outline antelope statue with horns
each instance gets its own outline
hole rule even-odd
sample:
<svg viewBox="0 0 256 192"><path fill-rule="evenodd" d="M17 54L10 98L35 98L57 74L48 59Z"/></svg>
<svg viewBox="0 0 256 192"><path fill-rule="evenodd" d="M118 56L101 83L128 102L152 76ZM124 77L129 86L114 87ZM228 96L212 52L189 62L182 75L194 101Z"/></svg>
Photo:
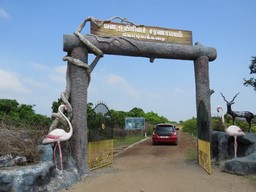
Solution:
<svg viewBox="0 0 256 192"><path fill-rule="evenodd" d="M227 105L227 114L231 116L232 117L233 125L234 125L236 118L238 118L245 119L247 122L249 126L248 132L251 132L251 124L253 117L254 119L254 114L249 111L234 111L231 109L231 105L235 103L234 101L237 96L239 93L236 94L230 102L226 100L223 94L221 93L220 93Z"/></svg>

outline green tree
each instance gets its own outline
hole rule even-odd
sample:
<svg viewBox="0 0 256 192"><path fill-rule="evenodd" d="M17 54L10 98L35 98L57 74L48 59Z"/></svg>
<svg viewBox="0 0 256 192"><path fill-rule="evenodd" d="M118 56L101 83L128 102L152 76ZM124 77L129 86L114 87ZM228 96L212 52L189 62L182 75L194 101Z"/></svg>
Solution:
<svg viewBox="0 0 256 192"><path fill-rule="evenodd" d="M197 120L196 118L192 118L192 119L187 120L183 122L183 126L182 130L185 132L187 132L191 134L197 135L197 130L198 132L197 125Z"/></svg>
<svg viewBox="0 0 256 192"><path fill-rule="evenodd" d="M256 79L252 77L251 78L247 80L244 78L244 83L242 84L248 87L249 86L253 87L253 88L256 92ZM256 74L256 57L252 57L251 63L249 67L250 71L250 74Z"/></svg>
<svg viewBox="0 0 256 192"><path fill-rule="evenodd" d="M145 119L146 121L151 123L151 124L166 123L170 121L166 118L162 116L161 117L156 113L152 111L145 114Z"/></svg>
<svg viewBox="0 0 256 192"><path fill-rule="evenodd" d="M16 111L18 107L19 103L15 100L5 99L0 99L0 111L8 115L9 114L12 112Z"/></svg>
<svg viewBox="0 0 256 192"><path fill-rule="evenodd" d="M11 125L16 127L20 127L28 129L34 128L32 129L38 129L49 128L51 122L51 118L42 115L36 114L33 108L36 105L19 104L16 100L4 99L0 99L0 120L6 125Z"/></svg>
<svg viewBox="0 0 256 192"><path fill-rule="evenodd" d="M127 114L127 116L132 117L145 117L145 115L144 111L140 108L134 107L134 108L130 110Z"/></svg>
<svg viewBox="0 0 256 192"><path fill-rule="evenodd" d="M52 106L52 112L56 112L54 113L58 112L58 108L61 104L62 103L62 99L60 98L58 98L58 101L53 101Z"/></svg>
<svg viewBox="0 0 256 192"><path fill-rule="evenodd" d="M31 119L31 123L30 124L38 129L42 130L42 129L46 128L48 129L51 123L51 119L49 117L39 114L34 114Z"/></svg>
<svg viewBox="0 0 256 192"><path fill-rule="evenodd" d="M127 113L123 111L116 111L112 109L110 111L111 115L112 119L111 117L112 121L111 124L115 126L113 127L122 128L120 129L124 128L125 120L126 115L127 117Z"/></svg>
<svg viewBox="0 0 256 192"><path fill-rule="evenodd" d="M32 105L20 104L17 110L17 112L18 112L21 119L24 119L29 120L33 115L34 117L35 113L33 109L33 107L36 105Z"/></svg>
<svg viewBox="0 0 256 192"><path fill-rule="evenodd" d="M92 103L88 103L87 106L87 125L89 129L93 129L96 125L97 123L96 118L96 114L93 109L93 105Z"/></svg>

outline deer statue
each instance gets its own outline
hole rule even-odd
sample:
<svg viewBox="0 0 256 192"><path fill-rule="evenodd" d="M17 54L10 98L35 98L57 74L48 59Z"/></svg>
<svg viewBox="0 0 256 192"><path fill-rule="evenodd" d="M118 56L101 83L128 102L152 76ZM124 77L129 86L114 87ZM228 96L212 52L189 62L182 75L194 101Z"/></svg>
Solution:
<svg viewBox="0 0 256 192"><path fill-rule="evenodd" d="M236 94L230 102L226 100L223 94L221 93L220 93L224 100L227 104L227 112L232 118L233 124L233 126L236 119L237 118L241 118L246 120L249 126L249 128L248 132L251 132L251 124L253 117L254 119L254 114L249 111L234 111L231 109L231 105L235 103L234 101L237 96L239 93Z"/></svg>

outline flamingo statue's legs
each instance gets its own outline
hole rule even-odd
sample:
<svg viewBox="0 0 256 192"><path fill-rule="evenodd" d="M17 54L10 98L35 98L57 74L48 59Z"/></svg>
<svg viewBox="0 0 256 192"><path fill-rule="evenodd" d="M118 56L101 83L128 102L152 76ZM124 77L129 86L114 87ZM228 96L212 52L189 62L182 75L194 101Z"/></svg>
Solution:
<svg viewBox="0 0 256 192"><path fill-rule="evenodd" d="M60 156L61 170L62 172L63 170L62 155L62 149L61 151L60 141L57 141L54 148L54 162L57 170L58 168L57 169L56 155L56 151L57 145L58 145Z"/></svg>
<svg viewBox="0 0 256 192"><path fill-rule="evenodd" d="M235 158L237 158L237 145L238 147L237 140L237 136L234 136L234 148Z"/></svg>
<svg viewBox="0 0 256 192"><path fill-rule="evenodd" d="M56 155L56 151L57 143L55 143L54 152L53 151L54 155L53 153L54 157L54 161L56 169L57 169Z"/></svg>

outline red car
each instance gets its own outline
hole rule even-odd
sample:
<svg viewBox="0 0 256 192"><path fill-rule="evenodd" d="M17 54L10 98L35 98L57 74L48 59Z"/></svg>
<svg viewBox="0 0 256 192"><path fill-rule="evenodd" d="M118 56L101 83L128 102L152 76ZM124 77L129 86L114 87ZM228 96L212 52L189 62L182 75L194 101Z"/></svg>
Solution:
<svg viewBox="0 0 256 192"><path fill-rule="evenodd" d="M177 130L179 130L179 128L177 128L172 124L164 123L160 123L162 124L157 124L157 125L154 131L153 130L152 140L152 144L154 145L158 143L169 143L177 145L178 143L178 137Z"/></svg>

